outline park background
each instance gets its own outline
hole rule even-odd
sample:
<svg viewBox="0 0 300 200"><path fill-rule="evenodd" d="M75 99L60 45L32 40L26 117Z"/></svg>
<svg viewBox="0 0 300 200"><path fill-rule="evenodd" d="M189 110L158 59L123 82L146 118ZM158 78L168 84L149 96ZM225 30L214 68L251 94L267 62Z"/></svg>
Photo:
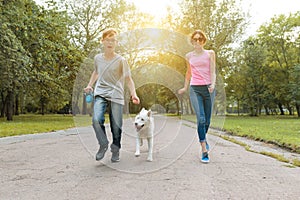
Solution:
<svg viewBox="0 0 300 200"><path fill-rule="evenodd" d="M207 49L212 49L216 52L218 77L217 86L217 94L214 111L225 123L217 127L233 133L264 141L271 142L295 152L300 152L300 92L299 88L300 78L300 66L299 62L300 48L300 12L294 4L295 11L275 14L264 19L259 18L263 24L258 24L256 13L245 5L245 1L229 0L218 1L214 0L184 0L166 4L166 11L160 11L159 6L162 2L154 1L153 7L145 3L143 10L137 2L121 0L48 1L18 0L7 1L1 0L0 59L1 78L0 82L1 136L5 136L37 132L44 130L50 131L74 126L73 116L90 115L90 106L85 101L83 92L93 68L92 63L93 56L101 49L100 39L102 31L109 27L116 27L120 33L130 33L131 38L118 50L128 61L132 71L144 73L154 81L159 76L169 81L171 77L167 72L176 72L184 77L186 68L184 56L174 53L180 42L178 35L187 36L196 29L202 29L208 35ZM182 78L179 82L176 78L172 83L172 87L153 81L138 88L137 92L141 99L141 105L135 106L128 101L127 113L135 113L142 107L148 108L158 104L157 112L163 107L164 112L189 116L193 114L188 96L178 97L174 90L184 83ZM160 32L155 49L139 48L138 44L145 40L145 34L155 30ZM272 10L277 3L259 4L266 10ZM32 125L33 122L42 122L41 129L36 129L38 125ZM169 44L167 52L158 45ZM64 114L66 121L52 114ZM61 122L59 129L53 126L59 121ZM175 33L175 40L170 37L170 33ZM46 120L45 116L51 116L50 122ZM26 121L30 121L31 125L26 126ZM48 130L46 124L51 125ZM168 71L163 71L167 67Z"/></svg>

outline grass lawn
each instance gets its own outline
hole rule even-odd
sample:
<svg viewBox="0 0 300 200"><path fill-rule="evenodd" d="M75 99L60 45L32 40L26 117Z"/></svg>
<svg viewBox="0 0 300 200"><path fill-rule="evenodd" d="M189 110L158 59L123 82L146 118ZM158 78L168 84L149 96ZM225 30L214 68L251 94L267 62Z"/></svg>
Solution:
<svg viewBox="0 0 300 200"><path fill-rule="evenodd" d="M220 129L232 134L247 137L256 140L268 142L276 144L280 146L288 148L295 152L300 153L300 119L295 116L261 116L257 117L241 116L224 116L222 117L213 117L212 123L212 127ZM0 137L3 137L16 135L49 132L71 128L77 126L91 126L91 117L87 115L82 116L79 115L74 117L70 115L65 116L63 115L41 115L25 114L27 115L14 116L14 121L8 123L5 118L0 118ZM195 116L182 116L183 118L191 121L195 121Z"/></svg>
<svg viewBox="0 0 300 200"><path fill-rule="evenodd" d="M13 121L6 121L6 118L0 118L0 137L12 136L16 135L29 134L46 132L50 132L65 129L67 129L75 126L74 123L73 117L71 115L67 116L61 115L43 115L25 114L27 115L23 115L15 116L13 117Z"/></svg>
<svg viewBox="0 0 300 200"><path fill-rule="evenodd" d="M236 116L230 115L225 117L214 117L212 121L212 127L220 129L225 131L231 134L250 138L256 140L262 141L275 144L279 146L287 148L295 152L300 153L300 118L293 116L261 116L257 117L243 116ZM195 121L195 116L187 116L187 120Z"/></svg>
<svg viewBox="0 0 300 200"><path fill-rule="evenodd" d="M230 116L225 118L224 130L231 133L236 135L248 137L255 140L259 140L267 142L276 144L280 146L288 148L295 152L300 153L300 119L295 116L267 116L251 117L247 116L241 117L234 116Z"/></svg>
<svg viewBox="0 0 300 200"><path fill-rule="evenodd" d="M84 126L91 126L92 122L91 116L87 115L78 115L74 116L70 115L54 115L56 114L47 115L27 114L25 115L13 116L13 121L8 122L5 118L0 118L0 137L14 136L17 135L30 134L47 132L51 132L60 130L64 130L70 128ZM108 116L106 114L106 122L109 122Z"/></svg>

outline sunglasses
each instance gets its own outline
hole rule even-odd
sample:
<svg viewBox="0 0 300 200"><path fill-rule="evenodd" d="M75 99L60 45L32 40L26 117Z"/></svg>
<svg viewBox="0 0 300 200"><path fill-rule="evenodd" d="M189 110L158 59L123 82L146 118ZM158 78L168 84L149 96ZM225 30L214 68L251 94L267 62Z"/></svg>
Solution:
<svg viewBox="0 0 300 200"><path fill-rule="evenodd" d="M193 38L193 41L195 42L199 41L200 43L203 39L201 37L199 38Z"/></svg>

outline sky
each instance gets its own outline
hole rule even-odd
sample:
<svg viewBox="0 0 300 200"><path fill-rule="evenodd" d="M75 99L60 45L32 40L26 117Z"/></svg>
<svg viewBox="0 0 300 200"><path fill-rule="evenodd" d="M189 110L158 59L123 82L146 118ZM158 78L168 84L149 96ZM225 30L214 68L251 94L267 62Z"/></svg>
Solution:
<svg viewBox="0 0 300 200"><path fill-rule="evenodd" d="M269 22L271 18L275 15L282 14L287 14L293 12L300 11L300 5L299 0L242 0L242 6L244 11L249 11L251 17L249 26L246 31L247 35L254 35L259 26L266 22ZM143 11L151 14L155 14L159 16L162 16L166 14L166 10L167 6L171 6L175 9L179 9L179 6L177 4L182 0L126 0L129 2L133 2L137 7Z"/></svg>
<svg viewBox="0 0 300 200"><path fill-rule="evenodd" d="M247 31L249 35L254 34L255 34L260 25L264 24L262 23L270 22L271 18L275 16L276 15L283 14L287 15L290 13L294 13L298 11L300 11L300 4L298 0L242 0L246 3L243 4L245 10L249 9L251 17L250 20L250 25Z"/></svg>
<svg viewBox="0 0 300 200"><path fill-rule="evenodd" d="M254 35L259 27L262 24L270 21L271 17L274 17L274 15L283 14L287 14L291 12L293 13L300 10L300 5L299 0L242 0L242 6L244 11L249 11L251 17L249 26L246 31L247 36ZM178 4L182 0L126 0L126 1L134 3L141 11L146 12L152 14L158 18L166 15L168 5L175 10L179 10ZM47 0L34 0L38 3L44 2Z"/></svg>

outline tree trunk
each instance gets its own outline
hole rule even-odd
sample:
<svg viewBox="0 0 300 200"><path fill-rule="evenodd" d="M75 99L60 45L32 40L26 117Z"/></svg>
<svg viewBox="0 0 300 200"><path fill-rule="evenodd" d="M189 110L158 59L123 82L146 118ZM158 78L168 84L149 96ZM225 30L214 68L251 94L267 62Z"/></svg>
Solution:
<svg viewBox="0 0 300 200"><path fill-rule="evenodd" d="M238 116L240 116L240 101L241 100L237 99L237 108Z"/></svg>
<svg viewBox="0 0 300 200"><path fill-rule="evenodd" d="M296 108L298 116L299 118L300 116L300 104L296 103Z"/></svg>
<svg viewBox="0 0 300 200"><path fill-rule="evenodd" d="M255 114L256 112L254 107L252 106L250 106L250 116L255 116Z"/></svg>
<svg viewBox="0 0 300 200"><path fill-rule="evenodd" d="M14 96L13 91L9 91L7 97L6 106L7 110L6 108L6 113L7 121L12 121L13 119L14 105L13 101L14 103Z"/></svg>
<svg viewBox="0 0 300 200"><path fill-rule="evenodd" d="M87 105L84 93L83 95L83 99L82 110L82 114L85 115L87 114Z"/></svg>
<svg viewBox="0 0 300 200"><path fill-rule="evenodd" d="M182 114L181 115L185 114L183 112L184 108L183 110L183 100L182 96L179 96L180 106L180 112L178 107L178 113Z"/></svg>
<svg viewBox="0 0 300 200"><path fill-rule="evenodd" d="M41 96L40 100L41 106L41 114L44 115L45 113L46 102L46 98L42 96Z"/></svg>
<svg viewBox="0 0 300 200"><path fill-rule="evenodd" d="M0 117L4 117L5 112L6 108L6 100L4 96L3 92L1 92L1 98L2 104L1 109L1 113Z"/></svg>
<svg viewBox="0 0 300 200"><path fill-rule="evenodd" d="M14 110L15 110L14 114L17 115L19 115L19 96L17 93L15 96L15 106Z"/></svg>
<svg viewBox="0 0 300 200"><path fill-rule="evenodd" d="M74 99L72 101L72 111L71 111L73 116L77 116L75 115L80 114L80 109L78 103L79 105L78 101L79 103L79 95L77 94L75 94Z"/></svg>
<svg viewBox="0 0 300 200"><path fill-rule="evenodd" d="M180 115L179 108L179 101L177 99L176 103L177 115ZM180 100L180 102L181 102L181 101Z"/></svg>
<svg viewBox="0 0 300 200"><path fill-rule="evenodd" d="M264 106L266 115L270 115L270 114L269 110L267 106Z"/></svg>
<svg viewBox="0 0 300 200"><path fill-rule="evenodd" d="M288 106L289 115L293 115L293 108L290 106Z"/></svg>
<svg viewBox="0 0 300 200"><path fill-rule="evenodd" d="M284 115L284 111L281 103L278 103L278 106L280 110L280 115Z"/></svg>

